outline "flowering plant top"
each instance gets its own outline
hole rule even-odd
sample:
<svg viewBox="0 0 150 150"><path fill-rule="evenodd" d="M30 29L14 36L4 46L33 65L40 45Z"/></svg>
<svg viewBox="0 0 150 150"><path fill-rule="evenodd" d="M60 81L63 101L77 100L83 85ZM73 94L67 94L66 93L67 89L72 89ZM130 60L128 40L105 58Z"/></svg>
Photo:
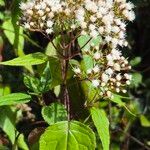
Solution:
<svg viewBox="0 0 150 150"><path fill-rule="evenodd" d="M71 32L75 31L77 33L81 36L87 35L91 37L91 39L96 39L97 37L101 37L103 45L107 45L107 48L103 48L102 46L98 45L94 45L89 41L90 45L89 49L83 52L83 55L86 55L92 58L94 63L92 67L85 70L80 65L74 66L73 70L78 78L83 79L87 79L91 82L94 87L101 89L101 96L112 98L112 92L121 92L126 93L125 87L130 84L131 76L128 72L132 67L128 64L128 60L123 57L121 51L118 50L119 47L123 47L128 45L128 42L126 40L126 25L128 21L132 21L135 19L135 15L133 11L134 5L130 2L126 2L126 0L62 0L29 0L20 4L20 7L22 11L21 24L27 29L33 31L37 31L42 32L45 36L49 36L51 34L61 35L64 32Z"/></svg>

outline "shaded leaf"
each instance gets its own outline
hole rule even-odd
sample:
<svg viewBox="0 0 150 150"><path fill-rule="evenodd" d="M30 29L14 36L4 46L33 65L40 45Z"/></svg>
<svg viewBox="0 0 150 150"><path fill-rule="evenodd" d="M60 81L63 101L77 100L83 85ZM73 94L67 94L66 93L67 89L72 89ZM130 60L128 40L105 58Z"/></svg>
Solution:
<svg viewBox="0 0 150 150"><path fill-rule="evenodd" d="M129 97L124 97L120 95L114 94L113 93L114 98L109 100L111 100L111 101L117 104L121 107L124 107L131 115L136 116L133 112L130 111L130 110L122 100L122 98L127 98Z"/></svg>
<svg viewBox="0 0 150 150"><path fill-rule="evenodd" d="M41 76L40 82L41 86L41 91L42 93L46 92L50 90L52 80L51 75L50 67L49 62L48 62Z"/></svg>
<svg viewBox="0 0 150 150"><path fill-rule="evenodd" d="M51 84L51 88L55 87L56 86L61 84L62 83L61 68L60 61L57 59L52 57L49 59L50 71L52 81Z"/></svg>
<svg viewBox="0 0 150 150"><path fill-rule="evenodd" d="M131 87L136 87L137 88L142 82L142 75L139 73L134 73L133 72L132 77Z"/></svg>
<svg viewBox="0 0 150 150"><path fill-rule="evenodd" d="M131 66L135 66L139 64L140 62L141 64L141 57L136 57L130 61Z"/></svg>
<svg viewBox="0 0 150 150"><path fill-rule="evenodd" d="M50 124L50 125L60 121L64 121L67 120L67 112L64 106L64 105L58 103L54 103L49 106L44 106L42 109L42 115L45 121L49 124Z"/></svg>

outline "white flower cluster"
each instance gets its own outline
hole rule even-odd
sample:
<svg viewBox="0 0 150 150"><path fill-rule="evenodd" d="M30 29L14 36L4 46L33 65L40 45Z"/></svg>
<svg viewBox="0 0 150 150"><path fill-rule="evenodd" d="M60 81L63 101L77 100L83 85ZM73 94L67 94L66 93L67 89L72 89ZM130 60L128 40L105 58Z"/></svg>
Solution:
<svg viewBox="0 0 150 150"><path fill-rule="evenodd" d="M105 41L111 48L115 48L119 45L124 46L128 45L125 39L126 33L126 21L130 21L134 20L135 16L133 10L134 6L131 2L126 2L126 0L78 0L74 1L66 0L28 0L27 2L19 4L23 15L21 19L25 28L32 30L36 30L46 32L48 35L54 31L70 29L79 29L82 35L87 34L94 38L101 34Z"/></svg>
<svg viewBox="0 0 150 150"><path fill-rule="evenodd" d="M104 97L112 98L112 93L117 92L117 93L121 92L126 93L126 85L129 85L131 81L132 76L128 73L131 68L131 67L128 63L127 59L124 58L119 50L113 49L110 52L108 51L103 52L99 51L97 47L92 47L90 48L91 50L85 53L89 57L94 58L93 67L87 70L84 70L83 67L77 66L73 69L77 77L78 77L81 79L86 79L90 80L92 84L95 88L99 88L101 92L101 95Z"/></svg>
<svg viewBox="0 0 150 150"><path fill-rule="evenodd" d="M135 15L133 11L131 10L135 7L134 6L133 4L129 2L127 4L126 0L99 0L95 1L91 0L85 0L83 4L76 12L76 19L77 19L82 30L81 34L88 34L92 36L93 37L98 37L96 36L100 35L103 37L105 41L111 48L115 48L119 45L123 47L123 46L127 46L127 41L125 40L126 34L126 21L132 21L135 19Z"/></svg>
<svg viewBox="0 0 150 150"><path fill-rule="evenodd" d="M62 19L63 22L63 18L59 19L60 16L59 15L60 13L63 17L63 12L66 17L69 13L70 15L70 11L67 6L67 3L63 2L62 2L59 0L28 0L28 1L24 3L24 2L20 4L20 8L22 11L23 16L22 16L21 20L24 27L31 30L36 31L46 32L47 34L51 34L54 30L54 28L56 28L58 24L56 23L60 23Z"/></svg>
<svg viewBox="0 0 150 150"><path fill-rule="evenodd" d="M100 50L99 46L92 46L86 55L88 55L94 59L94 63L93 67L87 70L82 70L78 67L74 67L74 71L78 77L83 78L88 78L92 82L93 86L101 88L101 93L102 95L110 98L112 96L112 92L121 92L125 93L126 91L124 87L130 83L131 77L132 76L128 74L128 70L132 67L129 66L128 61L124 58L119 50L117 50L118 46L127 46L126 35L126 27L127 21L132 21L135 19L135 15L133 11L134 5L130 2L125 1L127 0L29 0L20 4L20 8L22 11L21 24L26 28L30 30L42 32L48 34L55 33L62 33L62 31L71 31L75 30L82 35L88 35L92 38L96 38L100 35L107 46L107 50Z"/></svg>

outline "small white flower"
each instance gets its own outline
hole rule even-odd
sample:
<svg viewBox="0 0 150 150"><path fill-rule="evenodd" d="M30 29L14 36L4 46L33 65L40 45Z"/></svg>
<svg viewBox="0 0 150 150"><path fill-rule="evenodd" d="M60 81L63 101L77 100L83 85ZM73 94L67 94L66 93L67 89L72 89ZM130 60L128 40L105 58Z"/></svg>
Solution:
<svg viewBox="0 0 150 150"><path fill-rule="evenodd" d="M103 34L104 30L104 27L99 27L98 30L100 34Z"/></svg>
<svg viewBox="0 0 150 150"><path fill-rule="evenodd" d="M126 82L127 85L130 85L131 83L128 79Z"/></svg>
<svg viewBox="0 0 150 150"><path fill-rule="evenodd" d="M76 27L75 23L74 25L73 23L71 26L71 29L75 29Z"/></svg>
<svg viewBox="0 0 150 150"><path fill-rule="evenodd" d="M49 34L51 34L53 31L51 28L50 29L46 29L46 33Z"/></svg>
<svg viewBox="0 0 150 150"><path fill-rule="evenodd" d="M76 74L80 74L81 72L80 68L74 68L73 70Z"/></svg>
<svg viewBox="0 0 150 150"><path fill-rule="evenodd" d="M53 26L53 22L50 20L48 20L47 23L47 27L50 28Z"/></svg>
<svg viewBox="0 0 150 150"><path fill-rule="evenodd" d="M24 23L24 28L29 29L30 29L30 27L29 23Z"/></svg>
<svg viewBox="0 0 150 150"><path fill-rule="evenodd" d="M120 71L121 69L119 64L117 63L114 64L114 68L116 71Z"/></svg>
<svg viewBox="0 0 150 150"><path fill-rule="evenodd" d="M119 93L120 91L120 89L118 88L116 88L116 92Z"/></svg>
<svg viewBox="0 0 150 150"><path fill-rule="evenodd" d="M123 93L127 93L127 90L123 89L125 90L122 90Z"/></svg>
<svg viewBox="0 0 150 150"><path fill-rule="evenodd" d="M95 60L99 60L101 58L101 54L98 52L97 51L94 55L94 58Z"/></svg>
<svg viewBox="0 0 150 150"><path fill-rule="evenodd" d="M100 70L99 66L96 65L93 69L94 73L98 73Z"/></svg>
<svg viewBox="0 0 150 150"><path fill-rule="evenodd" d="M91 22L95 23L94 22L96 21L96 17L92 16L90 18Z"/></svg>
<svg viewBox="0 0 150 150"><path fill-rule="evenodd" d="M120 74L117 74L116 78L119 82L122 78Z"/></svg>
<svg viewBox="0 0 150 150"><path fill-rule="evenodd" d="M96 26L94 24L90 24L89 27L90 30L92 31L96 29Z"/></svg>
<svg viewBox="0 0 150 150"><path fill-rule="evenodd" d="M44 11L43 10L39 10L38 13L41 17L42 16L44 15Z"/></svg>
<svg viewBox="0 0 150 150"><path fill-rule="evenodd" d="M109 76L107 74L103 73L101 77L102 81L105 83L107 83L109 79Z"/></svg>
<svg viewBox="0 0 150 150"><path fill-rule="evenodd" d="M88 69L87 72L87 74L91 74L92 73L92 69Z"/></svg>
<svg viewBox="0 0 150 150"><path fill-rule="evenodd" d="M98 87L100 85L100 81L98 80L92 80L92 84L94 87Z"/></svg>
<svg viewBox="0 0 150 150"><path fill-rule="evenodd" d="M114 73L112 69L110 68L109 68L105 71L106 73L107 74L110 76Z"/></svg>
<svg viewBox="0 0 150 150"><path fill-rule="evenodd" d="M90 32L90 36L94 38L96 38L98 36L98 32L95 30L93 30Z"/></svg>
<svg viewBox="0 0 150 150"><path fill-rule="evenodd" d="M102 87L106 86L106 83L102 82L101 85Z"/></svg>
<svg viewBox="0 0 150 150"><path fill-rule="evenodd" d="M118 82L115 84L119 87L122 85L120 84L122 83Z"/></svg>
<svg viewBox="0 0 150 150"><path fill-rule="evenodd" d="M113 97L112 96L112 92L111 91L107 91L106 93L109 98Z"/></svg>
<svg viewBox="0 0 150 150"><path fill-rule="evenodd" d="M85 22L81 22L81 28L83 29L87 28L87 23Z"/></svg>

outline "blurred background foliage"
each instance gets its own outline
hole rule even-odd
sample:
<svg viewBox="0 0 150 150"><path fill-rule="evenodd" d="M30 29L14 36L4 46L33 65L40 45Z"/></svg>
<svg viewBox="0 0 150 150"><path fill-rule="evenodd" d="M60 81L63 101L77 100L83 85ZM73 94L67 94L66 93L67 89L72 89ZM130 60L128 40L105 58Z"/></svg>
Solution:
<svg viewBox="0 0 150 150"><path fill-rule="evenodd" d="M111 140L112 150L141 150L150 149L148 146L150 147L150 113L150 0L130 0L135 4L136 20L128 25L128 32L127 34L129 45L123 52L126 57L129 57L130 63L132 66L133 82L128 90L128 94L124 97L118 97L116 98L121 99L126 102L128 109L137 116L132 115L124 109L117 107L111 106ZM4 61L9 60L16 57L35 52L42 52L51 55L52 52L48 45L48 40L44 38L41 34L35 33L23 32L22 28L16 25L20 14L19 7L19 2L22 0L0 0L0 61ZM22 149L28 149L26 143L26 142L32 145L34 142L33 138L38 134L42 133L44 124L40 122L42 117L38 115L40 111L38 106L31 102L28 109L28 105L26 109L8 108L0 107L0 126L3 130L0 130L0 145L4 145L8 147L12 144L14 146L14 139L13 134L17 135L16 131L24 134L18 134L18 139L19 140L15 141L17 146ZM0 66L0 96L8 94L12 92L28 91L23 82L23 74L29 73L36 75L36 71L38 71L38 68L32 68L27 66L26 68ZM43 95L52 101L55 97L52 92L51 94L45 93L47 94ZM5 117L11 118L12 122L7 121L5 125L2 118ZM38 131L32 131L35 127L39 129ZM105 103L101 103L102 107L105 107ZM7 114L4 110L8 109ZM24 118L20 121L20 117ZM30 112L30 107L32 109ZM32 116L34 113L34 117Z"/></svg>

